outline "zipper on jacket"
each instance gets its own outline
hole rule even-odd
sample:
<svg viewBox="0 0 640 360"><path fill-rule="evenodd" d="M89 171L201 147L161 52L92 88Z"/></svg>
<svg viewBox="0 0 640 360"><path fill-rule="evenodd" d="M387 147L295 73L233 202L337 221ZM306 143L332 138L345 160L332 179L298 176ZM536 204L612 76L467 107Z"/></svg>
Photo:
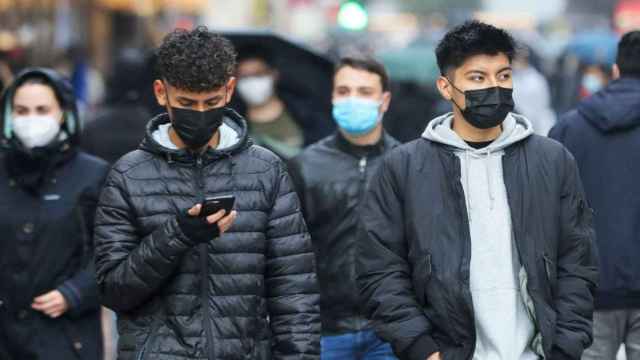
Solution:
<svg viewBox="0 0 640 360"><path fill-rule="evenodd" d="M151 334L149 334L145 339L145 340L141 349L136 358L136 360L143 360L146 352L147 347L149 343Z"/></svg>
<svg viewBox="0 0 640 360"><path fill-rule="evenodd" d="M457 167L454 171L455 176L453 178L457 179L454 186L456 194L458 198L457 204L463 219L464 226L460 228L461 234L461 238L465 239L463 253L463 261L461 264L460 274L462 282L461 289L470 308L473 323L475 323L475 315L472 296L469 282L470 276L471 242L469 214L468 215L465 193L461 181L461 163L455 154L449 154L453 162L454 166ZM471 358L475 350L477 334L473 331L473 336L468 357ZM459 346L463 345L451 328L452 336L455 336L453 340Z"/></svg>
<svg viewBox="0 0 640 360"><path fill-rule="evenodd" d="M209 281L208 264L208 243L200 244L201 276L201 293L202 319L206 337L205 350L209 359L214 359L212 330L209 317L208 304ZM198 155L196 159L196 181L198 197L198 201L203 201L205 196L203 172L203 165L202 156Z"/></svg>
<svg viewBox="0 0 640 360"><path fill-rule="evenodd" d="M359 171L361 175L361 179L365 180L366 175L367 159L366 155L365 157L362 157L359 162Z"/></svg>
<svg viewBox="0 0 640 360"><path fill-rule="evenodd" d="M543 254L543 259L548 282L549 282L550 285L552 282L552 269L553 263L547 254L545 254L547 253Z"/></svg>
<svg viewBox="0 0 640 360"><path fill-rule="evenodd" d="M136 360L144 360L147 349L153 337L160 327L161 325L161 321L157 318L153 320L150 331L145 338L145 339L140 351L136 357Z"/></svg>
<svg viewBox="0 0 640 360"><path fill-rule="evenodd" d="M360 186L358 190L358 202L362 202L364 196L366 191L365 186L366 188L366 173L368 160L366 156L362 156L364 157L361 157L358 163L358 170L360 174Z"/></svg>

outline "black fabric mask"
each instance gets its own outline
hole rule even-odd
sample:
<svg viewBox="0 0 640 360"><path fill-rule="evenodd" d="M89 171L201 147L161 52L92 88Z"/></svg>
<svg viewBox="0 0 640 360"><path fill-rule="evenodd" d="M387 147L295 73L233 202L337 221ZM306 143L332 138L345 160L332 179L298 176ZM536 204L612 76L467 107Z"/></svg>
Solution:
<svg viewBox="0 0 640 360"><path fill-rule="evenodd" d="M184 142L186 146L192 150L198 150L207 144L213 135L221 125L227 109L226 107L215 108L204 112L194 110L171 107L172 119L172 125L180 139Z"/></svg>
<svg viewBox="0 0 640 360"><path fill-rule="evenodd" d="M475 128L484 129L488 129L498 126L503 123L508 113L513 111L514 107L514 103L512 95L513 89L498 87L493 87L476 90L461 91L450 82L455 89L465 95L465 102L466 106L464 110L459 107L452 99L452 101L460 110L465 119Z"/></svg>
<svg viewBox="0 0 640 360"><path fill-rule="evenodd" d="M204 111L200 111L189 109L178 108L171 106L167 92L166 102L170 110L170 115L173 128L179 137L190 150L195 151L199 150L207 144L221 125L224 117L228 110L225 106ZM169 91L166 83L164 83L165 91Z"/></svg>

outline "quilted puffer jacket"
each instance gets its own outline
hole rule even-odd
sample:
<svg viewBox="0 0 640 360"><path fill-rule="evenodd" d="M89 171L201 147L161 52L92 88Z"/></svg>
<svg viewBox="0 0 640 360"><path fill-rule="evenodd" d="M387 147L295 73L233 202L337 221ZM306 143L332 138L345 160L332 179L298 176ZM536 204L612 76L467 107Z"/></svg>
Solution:
<svg viewBox="0 0 640 360"><path fill-rule="evenodd" d="M298 197L292 188L288 174L280 160L265 149L252 145L247 136L246 122L234 112L229 112L223 121L239 135L237 143L224 151L210 150L198 156L183 150L170 150L156 142L152 134L160 125L170 122L166 113L151 121L140 149L128 154L115 164L107 180L98 205L95 230L97 277L103 303L118 312L119 359L226 359L318 359L320 338L319 298L311 243L300 209ZM201 201L204 196L235 194L238 217L228 232L206 244L191 246L176 222L176 215Z"/></svg>

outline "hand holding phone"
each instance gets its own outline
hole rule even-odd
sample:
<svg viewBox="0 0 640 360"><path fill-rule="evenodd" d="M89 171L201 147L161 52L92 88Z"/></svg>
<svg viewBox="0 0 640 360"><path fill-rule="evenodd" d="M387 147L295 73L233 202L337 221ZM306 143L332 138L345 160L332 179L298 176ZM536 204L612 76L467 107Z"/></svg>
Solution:
<svg viewBox="0 0 640 360"><path fill-rule="evenodd" d="M229 229L235 220L237 213L232 210L235 200L234 195L224 196L207 198L201 203L194 206L185 214L177 216L178 224L182 231L194 244L207 242L216 238Z"/></svg>
<svg viewBox="0 0 640 360"><path fill-rule="evenodd" d="M199 216L202 217L207 217L216 213L221 210L225 210L225 214L230 214L232 210L235 203L235 195L224 195L226 196L209 197L205 198L202 204L201 210Z"/></svg>

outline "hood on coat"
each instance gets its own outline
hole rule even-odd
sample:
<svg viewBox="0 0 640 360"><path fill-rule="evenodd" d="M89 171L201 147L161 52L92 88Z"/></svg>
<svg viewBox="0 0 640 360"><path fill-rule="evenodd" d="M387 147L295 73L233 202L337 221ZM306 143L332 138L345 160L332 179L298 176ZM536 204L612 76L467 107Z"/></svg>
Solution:
<svg viewBox="0 0 640 360"><path fill-rule="evenodd" d="M606 133L633 127L640 125L640 79L636 78L621 78L611 83L602 90L583 100L578 106L578 112L594 126L602 132Z"/></svg>
<svg viewBox="0 0 640 360"><path fill-rule="evenodd" d="M45 68L27 68L18 74L13 82L5 91L0 101L2 107L0 113L0 122L2 129L2 133L0 139L3 144L15 143L13 131L12 116L13 109L12 104L16 89L22 85L27 80L34 77L44 78L47 83L52 87L63 111L64 121L61 129L66 136L64 142L74 147L80 143L81 124L73 88L70 82L60 74L53 70Z"/></svg>

